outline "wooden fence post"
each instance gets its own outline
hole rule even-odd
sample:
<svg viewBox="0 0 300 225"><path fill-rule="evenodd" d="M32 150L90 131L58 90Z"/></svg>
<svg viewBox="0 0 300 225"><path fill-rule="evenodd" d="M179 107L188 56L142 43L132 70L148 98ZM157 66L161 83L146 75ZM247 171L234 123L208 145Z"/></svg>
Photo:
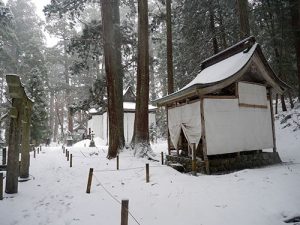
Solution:
<svg viewBox="0 0 300 225"><path fill-rule="evenodd" d="M192 145L192 174L195 175L197 174L197 170L196 161L197 163L196 158L196 145L194 142Z"/></svg>
<svg viewBox="0 0 300 225"><path fill-rule="evenodd" d="M65 146L62 146L63 152L64 155L65 153Z"/></svg>
<svg viewBox="0 0 300 225"><path fill-rule="evenodd" d="M161 164L164 165L164 154L165 153L161 152Z"/></svg>
<svg viewBox="0 0 300 225"><path fill-rule="evenodd" d="M129 200L122 200L121 215L121 225L128 225L128 212Z"/></svg>
<svg viewBox="0 0 300 225"><path fill-rule="evenodd" d="M70 167L72 167L72 154L70 154Z"/></svg>
<svg viewBox="0 0 300 225"><path fill-rule="evenodd" d="M0 200L3 200L3 173L0 173Z"/></svg>
<svg viewBox="0 0 300 225"><path fill-rule="evenodd" d="M147 162L146 167L146 183L149 183L149 165Z"/></svg>
<svg viewBox="0 0 300 225"><path fill-rule="evenodd" d="M116 158L117 166L117 170L119 170L119 156L118 154Z"/></svg>
<svg viewBox="0 0 300 225"><path fill-rule="evenodd" d="M93 168L90 168L89 173L87 187L86 193L90 193L92 181L93 172Z"/></svg>
<svg viewBox="0 0 300 225"><path fill-rule="evenodd" d="M67 153L67 161L69 161L69 150Z"/></svg>
<svg viewBox="0 0 300 225"><path fill-rule="evenodd" d="M6 153L6 148L3 148L2 153L2 165L6 165L6 159L7 161L6 156L7 151Z"/></svg>
<svg viewBox="0 0 300 225"><path fill-rule="evenodd" d="M65 157L67 157L68 151L66 148Z"/></svg>
<svg viewBox="0 0 300 225"><path fill-rule="evenodd" d="M37 147L37 154L39 154L39 147Z"/></svg>
<svg viewBox="0 0 300 225"><path fill-rule="evenodd" d="M34 158L36 158L36 150L34 146Z"/></svg>

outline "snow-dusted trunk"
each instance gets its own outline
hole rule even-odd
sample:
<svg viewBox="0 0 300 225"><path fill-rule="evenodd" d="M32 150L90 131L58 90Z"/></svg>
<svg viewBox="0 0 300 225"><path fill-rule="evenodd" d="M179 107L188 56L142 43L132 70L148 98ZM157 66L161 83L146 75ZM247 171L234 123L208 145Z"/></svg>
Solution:
<svg viewBox="0 0 300 225"><path fill-rule="evenodd" d="M122 79L121 51L120 46L120 28L119 5L119 1L101 0L102 12L103 35L104 47L105 68L107 79L108 107L109 129L109 139L108 158L115 158L120 150L124 148L123 111Z"/></svg>
<svg viewBox="0 0 300 225"><path fill-rule="evenodd" d="M54 123L55 111L54 100L55 102L54 95L54 90L51 90L50 93L50 121L49 119L50 131L52 132L51 136L52 134L52 138L54 138L54 131L53 133L54 127Z"/></svg>
<svg viewBox="0 0 300 225"><path fill-rule="evenodd" d="M216 34L215 23L214 9L211 7L210 6L209 12L210 24L210 28L212 35L212 41L214 54L217 54L219 50Z"/></svg>
<svg viewBox="0 0 300 225"><path fill-rule="evenodd" d="M157 98L156 95L155 79L154 64L154 55L153 42L151 37L149 37L149 55L150 71L150 92L151 100L155 100Z"/></svg>
<svg viewBox="0 0 300 225"><path fill-rule="evenodd" d="M250 28L248 14L248 0L236 0L237 5L237 9L239 16L240 34L240 39L244 39L246 37L250 36Z"/></svg>
<svg viewBox="0 0 300 225"><path fill-rule="evenodd" d="M173 58L172 37L172 32L171 13L171 0L166 0L166 17L167 35L167 65L168 83L168 94L170 94L174 92L173 67ZM148 8L146 14L148 16ZM147 19L148 22L148 17Z"/></svg>
<svg viewBox="0 0 300 225"><path fill-rule="evenodd" d="M55 142L57 141L58 129L59 124L58 121L59 114L58 107L58 103L56 98L55 103L55 108L54 123L53 137L53 141Z"/></svg>
<svg viewBox="0 0 300 225"><path fill-rule="evenodd" d="M150 156L153 154L150 146L149 137L149 120L148 115L149 93L149 52L148 29L148 4L147 0L138 0L138 55L137 78L137 86L136 107L134 127L134 131L132 143L132 147L134 148L134 154L139 157Z"/></svg>

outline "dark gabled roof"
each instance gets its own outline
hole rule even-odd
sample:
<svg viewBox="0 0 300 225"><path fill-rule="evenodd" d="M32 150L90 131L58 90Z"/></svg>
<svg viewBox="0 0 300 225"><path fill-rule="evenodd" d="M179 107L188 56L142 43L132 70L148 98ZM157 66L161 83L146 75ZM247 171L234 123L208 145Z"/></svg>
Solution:
<svg viewBox="0 0 300 225"><path fill-rule="evenodd" d="M154 101L157 105L163 105L171 103L178 100L197 95L199 96L211 93L226 87L235 82L239 81L253 63L263 71L260 74L261 77L269 87L274 88L278 93L282 93L289 87L277 77L267 62L258 43L256 43L254 37L249 37L233 46L203 61L201 65L201 70L194 80L181 89L169 95Z"/></svg>

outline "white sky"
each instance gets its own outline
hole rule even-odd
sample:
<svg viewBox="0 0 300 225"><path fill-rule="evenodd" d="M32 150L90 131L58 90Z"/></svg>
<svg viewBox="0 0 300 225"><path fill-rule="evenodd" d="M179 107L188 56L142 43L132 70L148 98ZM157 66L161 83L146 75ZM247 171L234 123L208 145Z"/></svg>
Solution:
<svg viewBox="0 0 300 225"><path fill-rule="evenodd" d="M45 6L50 3L51 0L30 0L35 4L36 8L36 12L39 17L45 21L45 17L43 11L44 6ZM46 43L47 47L51 47L55 45L57 43L57 39L53 37L50 37L48 33L44 31L46 38ZM4 3L7 3L8 0L3 0Z"/></svg>

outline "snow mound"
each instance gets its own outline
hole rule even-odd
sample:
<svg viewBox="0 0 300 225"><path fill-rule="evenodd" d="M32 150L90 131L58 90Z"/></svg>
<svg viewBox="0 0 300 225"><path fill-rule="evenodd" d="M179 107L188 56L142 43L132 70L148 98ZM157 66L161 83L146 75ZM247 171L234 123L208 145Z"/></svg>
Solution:
<svg viewBox="0 0 300 225"><path fill-rule="evenodd" d="M73 147L89 147L90 143L90 139L85 139L83 140L78 142L73 145ZM107 142L102 139L98 137L97 137L94 139L96 147L106 146L107 144L105 143Z"/></svg>

